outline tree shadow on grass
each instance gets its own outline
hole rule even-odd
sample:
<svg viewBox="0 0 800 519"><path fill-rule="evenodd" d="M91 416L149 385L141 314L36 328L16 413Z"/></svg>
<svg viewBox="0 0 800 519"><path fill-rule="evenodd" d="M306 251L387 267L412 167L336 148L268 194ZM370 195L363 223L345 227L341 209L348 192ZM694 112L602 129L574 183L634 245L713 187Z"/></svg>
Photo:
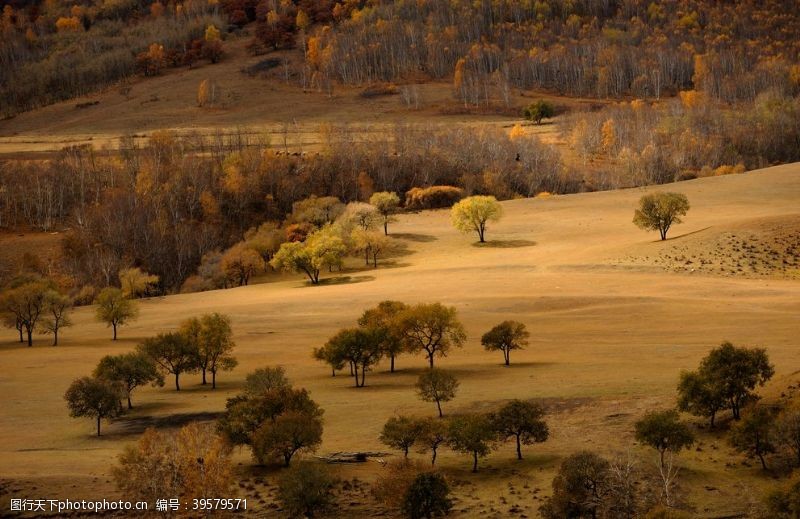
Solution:
<svg viewBox="0 0 800 519"><path fill-rule="evenodd" d="M486 248L519 248L535 246L537 242L528 240L491 240L483 243L479 242L473 243L473 247Z"/></svg>
<svg viewBox="0 0 800 519"><path fill-rule="evenodd" d="M399 239L415 242L432 242L437 240L438 238L434 236L430 235L421 234L415 233L393 233L388 236Z"/></svg>
<svg viewBox="0 0 800 519"><path fill-rule="evenodd" d="M143 433L147 428L152 427L159 429L166 428L178 428L186 425L192 422L208 422L216 420L222 413L218 412L197 412L193 413L178 413L165 416L151 416L151 415L132 417L123 417L113 421L113 425L110 431L102 436L109 437L129 435L137 435Z"/></svg>
<svg viewBox="0 0 800 519"><path fill-rule="evenodd" d="M323 278L320 279L318 284L315 285L308 281L295 288L317 287L341 285L358 283L372 281L376 278L373 276L362 275L364 276L339 276Z"/></svg>

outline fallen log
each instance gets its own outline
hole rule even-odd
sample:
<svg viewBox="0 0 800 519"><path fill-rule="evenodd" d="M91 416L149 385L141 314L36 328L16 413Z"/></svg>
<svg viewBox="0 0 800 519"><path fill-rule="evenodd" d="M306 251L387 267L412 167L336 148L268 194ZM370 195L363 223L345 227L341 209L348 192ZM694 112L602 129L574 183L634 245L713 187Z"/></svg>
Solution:
<svg viewBox="0 0 800 519"><path fill-rule="evenodd" d="M374 451L360 451L358 452L336 452L324 455L314 456L318 459L331 463L362 463L368 461L369 458L380 458L391 455L391 453Z"/></svg>

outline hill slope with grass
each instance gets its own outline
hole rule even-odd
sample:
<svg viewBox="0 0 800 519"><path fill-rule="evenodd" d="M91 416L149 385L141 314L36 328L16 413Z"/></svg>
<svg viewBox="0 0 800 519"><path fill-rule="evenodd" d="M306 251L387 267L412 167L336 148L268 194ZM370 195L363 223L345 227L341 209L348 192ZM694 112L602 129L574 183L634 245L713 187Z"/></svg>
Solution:
<svg viewBox="0 0 800 519"><path fill-rule="evenodd" d="M510 398L537 398L549 409L550 441L527 448L525 461L516 462L513 444L503 444L481 464L481 472L472 476L470 459L445 450L440 463L455 483L455 517L533 517L562 457L581 449L640 456L646 469L655 461L655 453L634 443L632 423L647 410L673 406L679 371L693 368L710 349L726 339L740 345L765 346L778 373L761 393L775 399L798 380L797 317L800 313L800 283L785 273L798 264L796 248L784 240L800 231L800 163L740 174L654 187L503 202L505 217L487 230L487 243L479 247L476 236L458 234L451 226L447 210L401 215L389 232L407 245L405 251L380 268L322 274L328 281L311 287L299 276L266 276L260 284L228 290L180 295L142 301L140 320L120 330L121 341L112 343L110 330L93 320L93 308L77 309L73 327L63 331L58 348L42 338L30 349L15 343L13 330L2 333L0 357L6 369L0 381L0 393L7 395L0 422L0 471L7 491L0 503L5 508L9 496L82 497L116 496L108 471L124 445L132 443L147 426L165 427L212 418L240 388L246 373L267 365L283 365L294 384L306 388L326 412L322 452L384 449L377 440L385 420L395 414L434 415L434 406L417 400L412 384L426 367L425 358L403 355L397 359L398 373L390 374L385 363L366 375L366 387L356 389L348 376L331 377L329 369L310 358L312 351L340 328L352 325L364 309L388 298L413 303L438 301L456 307L469 335L466 346L438 362L462 382L457 398L444 406L445 415L470 410L491 410ZM185 391L147 387L136 391L134 411L106 427L103 438L93 438L93 422L69 418L62 395L72 379L88 374L103 355L128 351L151 334L175 329L183 319L213 310L232 316L239 367L220 375L216 392L200 387L198 376L185 376ZM730 451L721 433L705 430L702 420L695 420L700 433L697 448L683 454L678 496L699 518L742 515L774 483L753 464ZM640 196L659 189L686 193L692 206L684 223L673 228L666 243L632 225L633 210ZM502 366L502 355L483 351L480 335L506 318L525 322L532 335L528 349L512 353L510 368ZM251 468L247 452L236 453L239 493L264 512L274 496L275 471ZM341 492L354 504L340 516L366 516L380 511L366 490L382 467L376 462L342 467L343 478L360 480ZM722 265L732 250L748 251L751 246L758 250L740 261L758 263L756 272L674 268L684 258L708 257ZM669 257L670 266L656 260Z"/></svg>

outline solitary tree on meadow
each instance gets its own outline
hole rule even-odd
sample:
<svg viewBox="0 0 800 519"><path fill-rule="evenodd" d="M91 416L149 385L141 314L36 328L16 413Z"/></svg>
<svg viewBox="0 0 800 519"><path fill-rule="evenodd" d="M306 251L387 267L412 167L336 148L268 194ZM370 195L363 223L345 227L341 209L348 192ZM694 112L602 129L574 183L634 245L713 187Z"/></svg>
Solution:
<svg viewBox="0 0 800 519"><path fill-rule="evenodd" d="M644 230L657 230L660 234L661 240L666 240L667 233L672 225L682 223L681 217L687 213L690 207L688 199L685 195L679 193L665 192L657 192L643 196L639 202L639 208L635 210L633 224Z"/></svg>
<svg viewBox="0 0 800 519"><path fill-rule="evenodd" d="M103 357L98 364L94 371L94 376L100 378L121 384L122 388L127 399L128 409L132 409L131 395L135 388L152 382L155 385L163 386L164 380L155 363L151 358L138 352L131 352L123 354Z"/></svg>
<svg viewBox="0 0 800 519"><path fill-rule="evenodd" d="M381 215L383 220L383 226L385 235L388 235L388 225L393 219L393 214L397 212L399 207L400 201L398 195L393 192L376 192L371 195L369 202L371 204L376 208Z"/></svg>
<svg viewBox="0 0 800 519"><path fill-rule="evenodd" d="M454 205L451 210L451 221L455 228L465 233L477 232L480 242L484 244L486 227L488 222L496 222L502 217L502 207L498 202L494 196L473 196L461 200Z"/></svg>
<svg viewBox="0 0 800 519"><path fill-rule="evenodd" d="M544 100L540 99L531 104L523 110L523 115L529 120L534 121L537 125L541 124L542 119L553 117L555 110L552 104Z"/></svg>
<svg viewBox="0 0 800 519"><path fill-rule="evenodd" d="M513 350L523 349L528 343L527 339L530 335L526 328L525 324L515 321L508 320L498 324L482 336L481 342L487 351L502 351L506 367L510 364L510 351Z"/></svg>
<svg viewBox="0 0 800 519"><path fill-rule="evenodd" d="M450 401L455 397L459 384L455 376L446 371L436 368L432 368L420 375L416 384L417 393L420 399L427 402L435 402L437 406L439 417L443 416L441 403Z"/></svg>
<svg viewBox="0 0 800 519"><path fill-rule="evenodd" d="M113 287L107 287L100 292L96 300L97 307L96 312L96 316L99 321L104 322L113 329L113 340L117 340L117 328L126 324L134 320L138 317L138 307L136 302L125 298L121 289Z"/></svg>
<svg viewBox="0 0 800 519"><path fill-rule="evenodd" d="M121 387L119 383L96 377L84 377L75 380L67 390L64 396L72 417L88 417L96 419L96 434L100 437L101 429L101 419L113 418L122 413L122 407L120 402L121 392Z"/></svg>
<svg viewBox="0 0 800 519"><path fill-rule="evenodd" d="M540 404L518 400L512 400L501 408L493 417L494 426L501 440L512 437L516 440L517 459L522 460L521 444L528 445L546 441L549 436L549 430L544 418L545 413Z"/></svg>
<svg viewBox="0 0 800 519"><path fill-rule="evenodd" d="M436 517L443 517L449 514L452 507L452 501L449 497L450 489L444 476L435 472L422 472L416 476L407 489L402 498L401 509L408 519L426 519Z"/></svg>
<svg viewBox="0 0 800 519"><path fill-rule="evenodd" d="M463 326L457 317L457 310L453 307L447 307L439 303L417 304L403 311L399 318L399 325L403 335L403 340L407 350L411 352L424 351L427 356L430 368L434 367L434 356L445 357L452 347L462 347L466 339L466 333Z"/></svg>

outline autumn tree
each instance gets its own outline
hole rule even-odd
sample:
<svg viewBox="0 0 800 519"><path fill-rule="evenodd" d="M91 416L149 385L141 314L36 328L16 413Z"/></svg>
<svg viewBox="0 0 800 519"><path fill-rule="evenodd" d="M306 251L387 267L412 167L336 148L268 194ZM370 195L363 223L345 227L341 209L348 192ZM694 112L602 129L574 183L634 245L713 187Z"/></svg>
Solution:
<svg viewBox="0 0 800 519"><path fill-rule="evenodd" d="M151 358L138 352L132 352L124 354L103 356L93 373L95 377L120 384L127 399L127 409L133 409L131 398L133 390L149 383L156 385L163 386L164 380L155 363Z"/></svg>
<svg viewBox="0 0 800 519"><path fill-rule="evenodd" d="M472 472L477 472L479 457L486 457L492 449L497 434L488 415L475 413L451 417L448 424L448 446L455 451L470 454L473 459Z"/></svg>
<svg viewBox="0 0 800 519"><path fill-rule="evenodd" d="M364 327L381 329L383 332L383 340L381 346L384 355L389 357L390 361L390 372L394 374L395 368L395 360L397 356L403 352L405 348L403 340L404 340L401 318L403 312L408 309L408 305L399 301L386 300L379 303L376 307L366 310L358 320L359 326Z"/></svg>
<svg viewBox="0 0 800 519"><path fill-rule="evenodd" d="M234 481L231 460L231 448L223 438L219 436L209 424L191 423L176 431L161 431L149 427L134 445L127 445L120 455L118 465L112 468L112 474L118 489L127 496L140 501L154 502L167 494L190 502L194 499L203 499L211 495L227 495Z"/></svg>
<svg viewBox="0 0 800 519"><path fill-rule="evenodd" d="M379 361L383 354L382 348L383 338L385 334L384 330L377 328L368 328L360 327L340 330L337 334L330 338L324 347L330 349L330 355L334 363L346 363L351 366L356 387L364 387L366 372Z"/></svg>
<svg viewBox="0 0 800 519"><path fill-rule="evenodd" d="M673 410L649 412L635 424L635 436L638 442L649 446L657 450L659 454L659 464L663 468L665 464L665 455L669 452L675 454L682 450L690 447L694 442L694 436L687 425L680 421L677 411Z"/></svg>
<svg viewBox="0 0 800 519"><path fill-rule="evenodd" d="M747 416L734 426L730 438L730 443L736 450L759 459L763 470L767 470L765 456L776 451L774 439L774 430L775 414L772 408L762 405L756 405Z"/></svg>
<svg viewBox="0 0 800 519"><path fill-rule="evenodd" d="M381 216L376 207L370 204L359 202L353 202L346 205L339 219L346 227L359 229L363 231L370 231L377 225L378 221Z"/></svg>
<svg viewBox="0 0 800 519"><path fill-rule="evenodd" d="M14 284L0 296L0 302L5 314L10 316L4 321L8 324L14 323L15 327L20 331L20 337L22 337L22 330L26 333L28 347L32 346L32 337L40 318L47 309L48 303L48 294L51 289L48 282L38 279L23 280L18 284Z"/></svg>
<svg viewBox="0 0 800 519"><path fill-rule="evenodd" d="M245 394L253 396L261 395L273 390L286 389L291 387L291 383L286 375L285 370L281 365L274 367L267 367L257 369L246 376L243 390Z"/></svg>
<svg viewBox="0 0 800 519"><path fill-rule="evenodd" d="M414 445L420 431L417 423L414 419L404 416L393 416L388 419L384 426L379 438L382 443L388 446L399 450L403 452L405 458L408 458L409 449Z"/></svg>
<svg viewBox="0 0 800 519"><path fill-rule="evenodd" d="M299 411L287 411L277 416L274 421L266 420L254 433L252 439L252 447L254 456L260 464L264 464L271 459L278 458L282 459L284 466L288 467L294 455L300 451L306 451L313 452L321 444L323 427L321 418L312 414Z"/></svg>
<svg viewBox="0 0 800 519"><path fill-rule="evenodd" d="M189 341L184 333L176 332L159 334L155 337L147 338L137 346L137 352L146 356L156 363L162 373L174 375L176 391L180 391L179 378L181 374L194 372L198 369L196 360L197 356L196 346Z"/></svg>
<svg viewBox="0 0 800 519"><path fill-rule="evenodd" d="M449 497L450 490L446 480L442 475L434 472L423 472L416 477L404 494L401 510L409 519L421 519L437 517L442 517L448 515L452 507L452 501Z"/></svg>
<svg viewBox="0 0 800 519"><path fill-rule="evenodd" d="M785 408L777 417L775 424L775 438L776 444L788 450L794 460L795 466L800 468L800 408L794 407Z"/></svg>
<svg viewBox="0 0 800 519"><path fill-rule="evenodd" d="M378 232L356 229L352 235L354 245L357 251L365 253L366 263L368 266L371 258L373 268L377 268L378 257L389 254L397 249L396 242L391 238Z"/></svg>
<svg viewBox="0 0 800 519"><path fill-rule="evenodd" d="M399 320L405 346L411 352L424 351L427 356L430 368L434 368L434 356L445 357L452 347L462 347L466 339L466 333L462 324L458 319L456 309L452 307L447 307L439 303L419 304L410 307L401 313Z"/></svg>
<svg viewBox="0 0 800 519"><path fill-rule="evenodd" d="M507 367L510 363L510 351L522 349L529 344L527 340L530 335L526 328L525 324L515 321L508 320L502 322L494 327L482 336L481 343L487 351L503 351L505 364Z"/></svg>
<svg viewBox="0 0 800 519"><path fill-rule="evenodd" d="M305 389L297 389L290 387L278 387L256 394L246 393L227 399L225 411L218 421L218 430L234 445L253 445L254 434L268 423L274 424L281 415L297 412L321 423L323 411L316 402L312 400Z"/></svg>
<svg viewBox="0 0 800 519"><path fill-rule="evenodd" d="M682 223L681 217L687 213L690 207L687 196L679 193L663 192L657 192L642 196L639 202L639 208L635 210L633 222L636 226L644 230L657 230L660 234L661 240L666 240L667 233L672 225Z"/></svg>
<svg viewBox="0 0 800 519"><path fill-rule="evenodd" d="M261 272L263 267L263 262L262 258L256 251L249 247L244 242L240 242L229 249L222 255L220 267L226 275L226 276L239 286L247 286L252 276Z"/></svg>
<svg viewBox="0 0 800 519"><path fill-rule="evenodd" d="M547 118L551 118L555 115L555 110L552 104L547 101L540 99L531 104L523 110L523 114L527 120L534 121L537 125L541 124L542 120Z"/></svg>
<svg viewBox="0 0 800 519"><path fill-rule="evenodd" d="M333 508L334 504L334 496L333 492L334 480L325 467L317 463L306 461L295 465L281 477L278 484L278 492L277 497L283 508L293 517L305 517L312 519Z"/></svg>
<svg viewBox="0 0 800 519"><path fill-rule="evenodd" d="M195 364L202 374L202 385L206 384L206 373L210 371L212 378L212 389L216 389L216 377L218 371L230 371L239 363L231 354L235 346L230 318L224 315L215 312L196 318L188 319L181 325L181 332L189 342L195 354Z"/></svg>
<svg viewBox="0 0 800 519"><path fill-rule="evenodd" d="M383 222L384 234L388 236L388 224L393 221L393 216L399 209L400 200L398 194L394 192L383 191L385 192L376 192L372 194L368 202L375 207L382 217Z"/></svg>
<svg viewBox="0 0 800 519"><path fill-rule="evenodd" d="M97 320L104 322L113 329L113 340L117 340L117 328L137 319L139 313L137 303L129 299L124 296L122 290L114 287L107 287L100 292L95 302L97 306L96 313Z"/></svg>
<svg viewBox="0 0 800 519"><path fill-rule="evenodd" d="M159 277L145 272L139 267L120 270L118 276L119 277L123 296L127 298L136 298L146 293L155 285L159 282Z"/></svg>
<svg viewBox="0 0 800 519"><path fill-rule="evenodd" d="M438 449L442 444L446 443L448 436L448 426L446 421L432 417L428 417L416 421L417 435L416 443L419 449L419 452L424 453L430 451L431 455L431 465L434 466L437 458Z"/></svg>
<svg viewBox="0 0 800 519"><path fill-rule="evenodd" d="M41 331L46 334L53 333L53 346L57 346L58 342L59 332L62 328L72 326L72 322L69 314L72 308L72 299L68 296L51 289L45 293L44 309L40 317L38 326Z"/></svg>
<svg viewBox="0 0 800 519"><path fill-rule="evenodd" d="M245 234L245 242L247 246L257 252L261 257L264 263L263 269L266 270L270 261L281 246L286 240L285 232L281 230L276 222L268 221L255 228L249 229Z"/></svg>
<svg viewBox="0 0 800 519"><path fill-rule="evenodd" d="M674 464L674 456L682 450L687 449L694 443L694 436L688 426L679 419L678 411L672 410L649 412L642 418L635 423L635 436L638 442L656 449L659 454L659 462L658 467L662 482L662 494L666 505L671 506L672 502L671 490L679 469Z"/></svg>
<svg viewBox="0 0 800 519"><path fill-rule="evenodd" d="M720 346L712 350L701 362L697 371L684 375L679 386L679 406L694 413L711 413L711 418L719 409L730 409L735 420L740 420L740 411L743 406L758 399L753 390L758 386L763 386L774 374L774 368L770 363L765 349L737 347L729 342L725 342Z"/></svg>
<svg viewBox="0 0 800 519"><path fill-rule="evenodd" d="M84 377L75 380L69 387L64 396L72 417L88 417L96 419L96 434L100 437L101 429L101 420L113 418L122 413L122 407L120 401L122 389L119 383L96 377Z"/></svg>
<svg viewBox="0 0 800 519"><path fill-rule="evenodd" d="M547 498L539 512L546 519L562 519L566 517L581 517L589 518L600 517L604 501L609 491L610 465L608 461L593 453L587 451L583 451L571 455L562 462L552 483L553 492L551 497Z"/></svg>
<svg viewBox="0 0 800 519"><path fill-rule="evenodd" d="M494 426L500 439L504 440L513 437L516 442L517 459L522 460L521 446L547 441L549 434L549 428L544 420L545 412L541 405L531 402L519 400L513 400L506 404L496 413L492 417Z"/></svg>
<svg viewBox="0 0 800 519"><path fill-rule="evenodd" d="M494 196L472 196L464 199L456 203L451 210L451 220L454 227L464 233L477 232L481 243L485 243L485 236L486 226L488 222L498 222L502 215L502 208Z"/></svg>
<svg viewBox="0 0 800 519"><path fill-rule="evenodd" d="M275 269L293 272L301 272L307 275L311 283L315 285L319 284L320 271L326 267L331 268L335 266L340 266L347 249L342 239L331 230L327 228L312 233L302 242L289 242L282 244L270 263Z"/></svg>
<svg viewBox="0 0 800 519"><path fill-rule="evenodd" d="M223 48L219 29L213 25L208 25L205 30L203 42L202 55L212 63L218 63L222 56L223 52Z"/></svg>
<svg viewBox="0 0 800 519"><path fill-rule="evenodd" d="M289 218L290 222L299 223L307 222L319 227L329 223L333 223L336 219L344 210L344 206L338 198L332 196L318 197L312 195L311 197L292 203L292 212Z"/></svg>
<svg viewBox="0 0 800 519"><path fill-rule="evenodd" d="M438 412L440 419L443 415L441 403L450 401L455 397L459 384L455 376L444 370L437 368L433 368L421 374L416 383L416 390L420 399L427 402L436 402Z"/></svg>

